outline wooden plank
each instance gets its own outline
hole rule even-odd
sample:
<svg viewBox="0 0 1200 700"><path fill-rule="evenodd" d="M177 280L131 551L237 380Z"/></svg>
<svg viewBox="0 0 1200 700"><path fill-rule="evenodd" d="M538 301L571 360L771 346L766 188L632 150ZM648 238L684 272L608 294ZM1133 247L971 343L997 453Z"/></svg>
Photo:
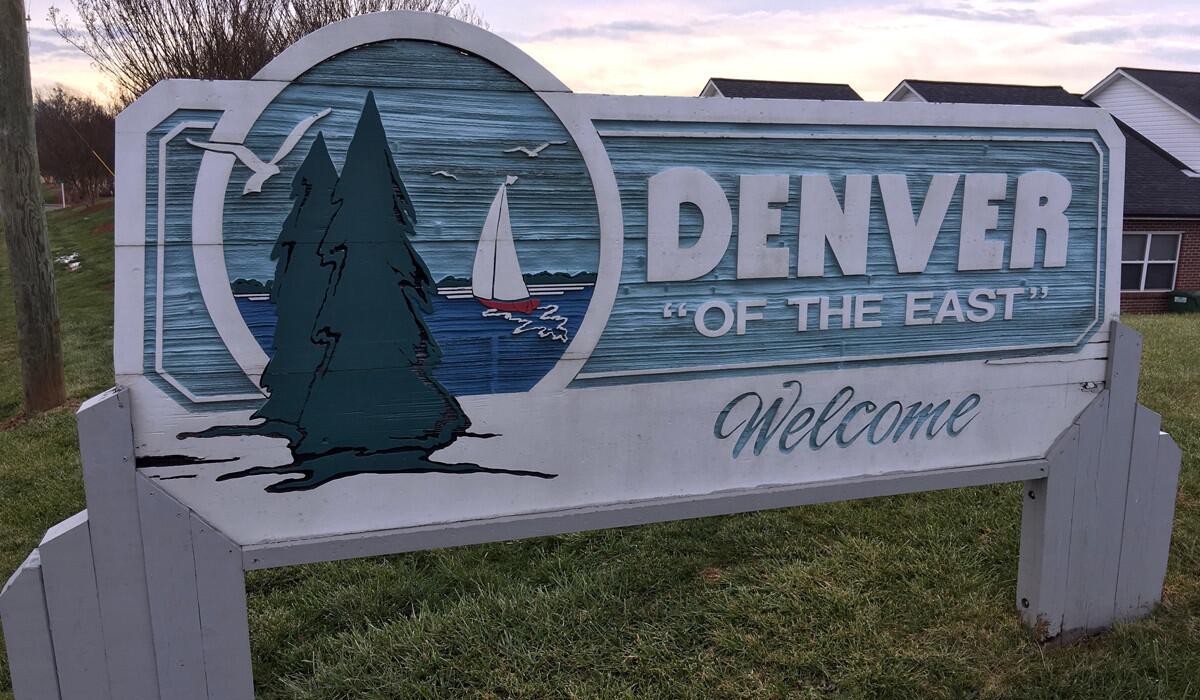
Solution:
<svg viewBox="0 0 1200 700"><path fill-rule="evenodd" d="M155 646L160 696L174 700L207 700L208 696L205 676L196 579L196 570L191 537L190 512L148 479L138 474L137 481L148 593Z"/></svg>
<svg viewBox="0 0 1200 700"><path fill-rule="evenodd" d="M1064 631L1101 629L1111 625L1116 594L1117 582L1133 434L1142 341L1140 335L1124 325L1113 324L1107 385L1108 410L1102 422L1081 423L1080 443L1083 448L1081 461L1076 476L1076 491L1072 522L1072 544L1068 582L1069 597L1064 620Z"/></svg>
<svg viewBox="0 0 1200 700"><path fill-rule="evenodd" d="M1164 579L1166 574L1182 458L1182 451L1169 435L1159 432L1156 458L1154 486L1146 499L1142 513L1143 534L1140 540L1132 540L1130 545L1140 552L1141 560L1131 563L1123 592L1126 596L1137 590L1136 608L1127 607L1132 598L1118 597L1118 616L1144 615L1161 600Z"/></svg>
<svg viewBox="0 0 1200 700"><path fill-rule="evenodd" d="M971 467L853 478L793 486L742 490L716 493L707 496L664 499L454 523L259 544L243 547L244 569L249 570L421 550L684 519L865 498L1036 479L1047 475L1046 460L1029 460Z"/></svg>
<svg viewBox="0 0 1200 700"><path fill-rule="evenodd" d="M1067 574L1071 543L1071 517L1075 494L1075 474L1079 458L1080 429L1077 423L1060 437L1048 454L1049 477L1026 482L1022 518L1017 593L1018 610L1025 625L1031 629L1039 640L1053 638L1062 631L1067 587ZM1102 392L1081 415L1079 421L1107 413L1107 394Z"/></svg>
<svg viewBox="0 0 1200 700"><path fill-rule="evenodd" d="M1153 554L1157 553L1151 534L1159 528L1163 516L1153 510L1162 472L1158 458L1160 442L1161 416L1139 405L1136 416L1128 489L1124 512L1124 527L1114 613L1117 619L1132 619L1146 614L1160 599L1162 582L1166 561L1161 561L1163 571L1158 571ZM1169 522L1173 509L1173 501L1165 519ZM1166 536L1169 542L1169 524Z"/></svg>
<svg viewBox="0 0 1200 700"><path fill-rule="evenodd" d="M85 489L88 504L89 526L111 693L114 698L158 698L157 673L149 607L135 477L132 427L128 391L122 388L108 391L85 402L77 412L77 419Z"/></svg>
<svg viewBox="0 0 1200 700"><path fill-rule="evenodd" d="M60 695L41 567L40 554L36 548L10 578L0 593L0 609L13 693L18 700L59 700Z"/></svg>
<svg viewBox="0 0 1200 700"><path fill-rule="evenodd" d="M191 517L192 542L196 566L196 577L208 696L212 700L252 700L254 694L247 610L241 548L193 513Z"/></svg>
<svg viewBox="0 0 1200 700"><path fill-rule="evenodd" d="M1112 511L1104 513L1096 489L1103 439L1112 397L1110 392L1104 391L1097 410L1086 412L1080 419L1073 488L1074 492L1067 518L1069 533L1069 554L1064 563L1066 567L1066 596L1064 600L1062 631L1068 632L1084 626L1093 592L1088 591L1088 577L1099 563L1095 550L1096 545L1111 535L1100 522L1103 518L1111 518ZM1055 515L1055 522L1061 525L1060 513Z"/></svg>
<svg viewBox="0 0 1200 700"><path fill-rule="evenodd" d="M64 700L84 699L103 700L110 698L104 641L92 555L86 509L49 529L39 546L46 602L61 695Z"/></svg>
<svg viewBox="0 0 1200 700"><path fill-rule="evenodd" d="M1167 565L1182 463L1182 450L1172 437L1166 433L1160 432L1157 458L1159 475L1159 482L1154 492L1149 508L1155 517L1152 528L1148 530L1147 545L1151 550L1149 559L1155 567L1156 575L1151 581L1156 596L1161 599L1163 581L1165 577Z"/></svg>

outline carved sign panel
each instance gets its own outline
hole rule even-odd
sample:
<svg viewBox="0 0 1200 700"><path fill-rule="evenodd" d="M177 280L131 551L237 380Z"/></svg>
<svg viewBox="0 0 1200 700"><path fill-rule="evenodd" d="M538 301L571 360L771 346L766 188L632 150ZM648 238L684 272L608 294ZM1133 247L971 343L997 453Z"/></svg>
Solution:
<svg viewBox="0 0 1200 700"><path fill-rule="evenodd" d="M595 96L574 94L524 54L491 34L438 16L392 14L333 25L305 38L247 82L168 81L153 89L119 118L117 380L131 388L140 467L241 544L414 526L1040 457L1092 398L1105 370L1108 319L1116 318L1123 141L1106 113L1088 109Z"/></svg>

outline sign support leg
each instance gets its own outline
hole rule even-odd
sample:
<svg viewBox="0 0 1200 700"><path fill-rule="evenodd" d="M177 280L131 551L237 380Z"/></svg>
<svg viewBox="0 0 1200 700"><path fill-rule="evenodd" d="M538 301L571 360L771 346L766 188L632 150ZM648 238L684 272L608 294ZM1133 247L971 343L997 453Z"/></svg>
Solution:
<svg viewBox="0 0 1200 700"><path fill-rule="evenodd" d="M136 472L129 394L120 387L89 400L79 409L78 420L96 585L112 698L150 699L249 700L253 695L248 627L241 549L150 480Z"/></svg>
<svg viewBox="0 0 1200 700"><path fill-rule="evenodd" d="M1161 597L1180 460L1177 446L1160 430L1156 415L1136 404L1142 337L1115 321L1111 329L1110 363L1105 389L1061 437L1050 452L1048 477L1025 483L1017 598L1018 612L1040 641L1061 637L1067 639L1109 627L1117 619L1145 615Z"/></svg>
<svg viewBox="0 0 1200 700"><path fill-rule="evenodd" d="M111 694L115 698L159 698L155 660L155 651L151 628L137 495L132 422L128 389L116 388L87 400L76 413L96 581Z"/></svg>

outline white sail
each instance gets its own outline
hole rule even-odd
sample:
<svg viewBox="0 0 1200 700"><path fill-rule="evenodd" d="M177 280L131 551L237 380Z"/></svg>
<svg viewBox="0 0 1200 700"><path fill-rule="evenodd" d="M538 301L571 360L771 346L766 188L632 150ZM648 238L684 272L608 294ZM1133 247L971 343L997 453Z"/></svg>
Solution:
<svg viewBox="0 0 1200 700"><path fill-rule="evenodd" d="M472 270L472 292L477 298L505 301L516 301L529 298L529 291L523 279L515 248L509 217L506 185L501 185L489 209L480 237Z"/></svg>

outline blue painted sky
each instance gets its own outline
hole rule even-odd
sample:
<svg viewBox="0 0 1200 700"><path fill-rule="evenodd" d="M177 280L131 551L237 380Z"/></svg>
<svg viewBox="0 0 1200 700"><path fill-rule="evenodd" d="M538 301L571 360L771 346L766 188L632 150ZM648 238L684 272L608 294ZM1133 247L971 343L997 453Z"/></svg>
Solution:
<svg viewBox="0 0 1200 700"><path fill-rule="evenodd" d="M487 62L438 45L421 42L385 42L360 51L344 53L320 65L282 93L262 115L244 142L256 153L270 153L298 121L327 107L332 109L280 163L282 173L268 181L260 193L242 196L248 168L236 167L228 189L224 211L224 240L241 244L225 247L229 278L270 279L276 266L268 257L282 223L292 206L291 180L317 132L323 133L335 167L341 168L365 99L366 89L359 84L368 64L378 69L372 84L395 163L418 213L413 241L436 280L448 276L469 277L483 224L501 183L511 176L517 179L508 188L509 213L523 272L593 272L597 271L599 226L594 195L586 168L568 133L542 101L506 73ZM549 144L536 160L509 149ZM482 85L502 89L483 91L470 88ZM453 180L434 172L450 172Z"/></svg>
<svg viewBox="0 0 1200 700"><path fill-rule="evenodd" d="M1060 84L1074 91L1085 91L1118 65L1200 71L1200 18L1195 0L916 0L907 3L876 0L739 1L721 0L595 0L588 2L535 2L531 0L478 0L473 3L493 31L522 47L578 92L695 95L709 76L848 82L869 100L883 97L903 78ZM103 80L79 53L62 43L45 19L50 5L69 6L70 0L29 0L34 81L37 86L60 82L85 92L103 92Z"/></svg>

